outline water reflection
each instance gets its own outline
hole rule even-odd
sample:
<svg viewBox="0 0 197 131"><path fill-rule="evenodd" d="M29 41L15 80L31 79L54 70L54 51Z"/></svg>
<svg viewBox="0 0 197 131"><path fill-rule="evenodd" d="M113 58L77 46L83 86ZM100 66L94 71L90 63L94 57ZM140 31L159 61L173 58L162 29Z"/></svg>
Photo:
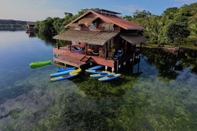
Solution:
<svg viewBox="0 0 197 131"><path fill-rule="evenodd" d="M36 37L35 33L33 32L26 32L30 38L32 37Z"/></svg>
<svg viewBox="0 0 197 131"><path fill-rule="evenodd" d="M36 34L36 36L44 41L46 46L52 46L50 45L55 46L56 40L51 37L53 36L45 36L41 34Z"/></svg>
<svg viewBox="0 0 197 131"><path fill-rule="evenodd" d="M83 76L78 76L81 78L77 79L73 79L73 81L78 87L80 89L85 93L87 97L99 99L102 98L116 98L121 97L127 93L127 92L138 80L141 73L135 73L137 74L129 75L131 74L127 75L125 74L120 77L120 78L115 81L103 82L101 82L94 78L89 77L89 74L86 75L82 74L81 75Z"/></svg>
<svg viewBox="0 0 197 131"><path fill-rule="evenodd" d="M184 68L189 67L191 68L191 72L194 73L195 73L195 65L197 65L196 55L197 55L196 51L190 50L185 49L180 52L177 53L179 54L175 54L168 52L167 52L161 49L144 49L143 52L143 56L145 56L146 62L150 65L155 66L158 71L157 77L162 81L169 83L171 80L175 80L179 74L178 71L183 71Z"/></svg>

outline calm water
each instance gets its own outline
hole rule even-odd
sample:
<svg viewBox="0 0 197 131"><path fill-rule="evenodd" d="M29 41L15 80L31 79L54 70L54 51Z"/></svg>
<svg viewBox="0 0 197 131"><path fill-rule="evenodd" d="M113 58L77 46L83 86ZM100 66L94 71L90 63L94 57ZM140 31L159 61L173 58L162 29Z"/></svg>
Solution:
<svg viewBox="0 0 197 131"><path fill-rule="evenodd" d="M103 83L89 77L87 73L83 72L77 77L71 80L52 82L49 81L49 75L57 71L57 67L52 64L44 67L33 69L29 68L29 63L36 61L41 61L53 59L53 44L42 37L29 37L24 31L19 32L0 32L0 123L0 131L51 131L82 130L107 131L111 130L115 131L150 130L173 130L182 131L196 130L197 128L197 55L196 51L186 50L175 55L155 49L145 49L141 58L140 63L132 68L127 66L122 72L121 78L116 81Z"/></svg>

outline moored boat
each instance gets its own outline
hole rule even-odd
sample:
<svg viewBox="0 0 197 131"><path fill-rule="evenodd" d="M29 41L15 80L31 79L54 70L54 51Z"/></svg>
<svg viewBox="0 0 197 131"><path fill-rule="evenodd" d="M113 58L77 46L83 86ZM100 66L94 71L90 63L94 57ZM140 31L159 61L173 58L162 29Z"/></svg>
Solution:
<svg viewBox="0 0 197 131"><path fill-rule="evenodd" d="M94 74L100 74L108 72L109 71L97 70L90 70L88 69L84 71L86 71L86 72Z"/></svg>
<svg viewBox="0 0 197 131"><path fill-rule="evenodd" d="M106 71L105 73L99 73L90 75L90 77L95 78L101 78L106 76L112 73Z"/></svg>
<svg viewBox="0 0 197 131"><path fill-rule="evenodd" d="M66 67L64 68L59 68L58 67L57 72L61 72L71 70L75 70L77 68L75 67Z"/></svg>
<svg viewBox="0 0 197 131"><path fill-rule="evenodd" d="M32 68L36 68L40 67L51 64L52 60L47 60L49 61L44 61L34 62L30 63L30 67Z"/></svg>
<svg viewBox="0 0 197 131"><path fill-rule="evenodd" d="M99 65L95 65L97 66L94 66L90 68L87 69L89 70L95 70L103 68L105 66Z"/></svg>
<svg viewBox="0 0 197 131"><path fill-rule="evenodd" d="M104 82L105 81L109 81L117 78L120 77L121 74L112 74L114 73L110 74L104 77L97 79L100 81Z"/></svg>
<svg viewBox="0 0 197 131"><path fill-rule="evenodd" d="M61 76L50 78L50 81L56 81L65 80L73 77L78 75L78 73L68 73L70 74L66 74Z"/></svg>
<svg viewBox="0 0 197 131"><path fill-rule="evenodd" d="M69 73L72 74L73 74L81 72L81 68L77 68L79 69L73 70Z"/></svg>
<svg viewBox="0 0 197 131"><path fill-rule="evenodd" d="M68 74L72 71L74 70L68 70L66 71L59 72L51 74L50 73L50 77L55 77L63 75Z"/></svg>
<svg viewBox="0 0 197 131"><path fill-rule="evenodd" d="M72 74L77 73L81 72L81 71L80 67L79 69L73 70L69 70L55 73L51 74L50 73L50 77L55 77L65 75L71 73L71 74L74 73Z"/></svg>

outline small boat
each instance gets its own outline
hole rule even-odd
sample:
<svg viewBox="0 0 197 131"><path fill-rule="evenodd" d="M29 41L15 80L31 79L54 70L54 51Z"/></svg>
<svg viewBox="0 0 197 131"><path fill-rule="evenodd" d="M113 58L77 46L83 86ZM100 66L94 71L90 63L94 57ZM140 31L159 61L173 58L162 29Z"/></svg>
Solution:
<svg viewBox="0 0 197 131"><path fill-rule="evenodd" d="M104 72L106 73L103 73L99 74L101 73L95 74L90 75L90 77L95 78L101 78L106 76L112 73L109 72Z"/></svg>
<svg viewBox="0 0 197 131"><path fill-rule="evenodd" d="M75 67L67 67L65 68L58 68L57 71L58 72L66 71L71 70L75 70L77 68Z"/></svg>
<svg viewBox="0 0 197 131"><path fill-rule="evenodd" d="M80 67L79 69L73 70L69 70L55 73L51 74L50 73L50 77L55 77L65 75L71 73L72 74L73 73L77 73L81 72L81 71Z"/></svg>
<svg viewBox="0 0 197 131"><path fill-rule="evenodd" d="M73 77L78 75L78 73L68 73L70 74L66 74L61 76L51 78L50 81L54 81L65 80Z"/></svg>
<svg viewBox="0 0 197 131"><path fill-rule="evenodd" d="M71 73L71 74L74 73L72 74L77 73L81 72L81 71L80 67L79 69L73 70L69 70L55 73L51 74L50 73L50 77L55 77L65 75Z"/></svg>
<svg viewBox="0 0 197 131"><path fill-rule="evenodd" d="M90 68L87 69L89 70L95 70L103 68L105 66L99 65L95 66L94 66Z"/></svg>
<svg viewBox="0 0 197 131"><path fill-rule="evenodd" d="M90 70L88 69L84 71L86 71L86 72L94 74L100 74L108 72L109 71L97 70Z"/></svg>
<svg viewBox="0 0 197 131"><path fill-rule="evenodd" d="M74 70L68 70L66 71L59 72L51 74L50 73L50 77L55 77L63 75L68 74L72 71Z"/></svg>
<svg viewBox="0 0 197 131"><path fill-rule="evenodd" d="M40 67L51 64L52 60L50 60L46 61L34 62L30 63L30 67L32 68L36 68Z"/></svg>
<svg viewBox="0 0 197 131"><path fill-rule="evenodd" d="M71 71L70 74L78 73L82 71L81 70L79 67L78 69L74 70Z"/></svg>
<svg viewBox="0 0 197 131"><path fill-rule="evenodd" d="M100 81L104 82L105 81L109 81L117 78L120 77L121 74L110 74L106 76L98 79Z"/></svg>

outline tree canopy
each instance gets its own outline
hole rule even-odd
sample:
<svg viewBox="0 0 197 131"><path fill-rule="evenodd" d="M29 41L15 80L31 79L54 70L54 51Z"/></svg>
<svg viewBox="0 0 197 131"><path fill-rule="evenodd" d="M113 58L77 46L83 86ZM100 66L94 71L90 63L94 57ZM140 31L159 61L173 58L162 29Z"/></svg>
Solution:
<svg viewBox="0 0 197 131"><path fill-rule="evenodd" d="M26 23L27 25L27 21L12 20L6 20L0 19L0 30L24 30L25 28Z"/></svg>

